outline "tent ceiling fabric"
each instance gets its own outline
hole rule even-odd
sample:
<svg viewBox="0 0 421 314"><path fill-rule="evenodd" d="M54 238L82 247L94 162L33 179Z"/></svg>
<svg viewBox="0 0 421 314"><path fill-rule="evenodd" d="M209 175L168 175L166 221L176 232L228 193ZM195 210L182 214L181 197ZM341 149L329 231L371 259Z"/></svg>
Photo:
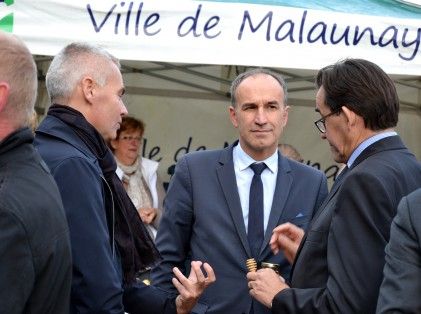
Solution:
<svg viewBox="0 0 421 314"><path fill-rule="evenodd" d="M223 65L183 64L159 62L127 61L122 61L121 71L125 77L132 76L131 82L139 82L139 77L143 77L147 84L129 84L126 89L129 94L178 97L185 98L228 100L230 96L229 89L231 82L235 76L250 67L231 65ZM293 105L306 106L313 106L315 93L314 78L316 71L299 69L295 70L288 69L270 68L284 76L288 86L288 97ZM421 113L421 76L391 75L399 94L402 110L413 110ZM52 57L46 56L34 56L40 70L39 78L42 82L45 78L45 74ZM151 79L154 83L150 84Z"/></svg>

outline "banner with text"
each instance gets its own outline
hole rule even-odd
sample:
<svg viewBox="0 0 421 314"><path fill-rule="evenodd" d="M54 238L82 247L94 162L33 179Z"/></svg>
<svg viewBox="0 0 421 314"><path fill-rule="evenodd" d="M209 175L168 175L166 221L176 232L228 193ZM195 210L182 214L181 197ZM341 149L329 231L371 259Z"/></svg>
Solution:
<svg viewBox="0 0 421 314"><path fill-rule="evenodd" d="M396 1L396 7L370 9L369 5L380 1L363 1L364 6L349 13L347 8L338 11L334 9L338 1L329 8L329 1L321 8L310 5L312 1L254 1L243 1L147 0L141 1L83 0L39 0L1 0L0 5L0 28L20 36L28 45L34 54L54 55L66 44L73 41L84 41L100 44L121 59L191 63L248 65L304 69L317 69L346 57L360 57L374 61L389 73L421 75L421 56L420 52L421 34L421 9L410 5L405 8Z"/></svg>

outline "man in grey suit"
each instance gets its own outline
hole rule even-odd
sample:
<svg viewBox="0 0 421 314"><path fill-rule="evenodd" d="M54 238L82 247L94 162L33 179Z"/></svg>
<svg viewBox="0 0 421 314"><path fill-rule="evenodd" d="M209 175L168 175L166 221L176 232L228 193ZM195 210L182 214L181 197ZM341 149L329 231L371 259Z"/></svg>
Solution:
<svg viewBox="0 0 421 314"><path fill-rule="evenodd" d="M386 247L386 263L384 269L384 278L380 290L377 308L377 313L421 313L421 239L421 187L402 199L398 207L398 212L392 223L389 243Z"/></svg>
<svg viewBox="0 0 421 314"><path fill-rule="evenodd" d="M156 239L157 246L163 258L163 262L152 272L152 283L167 289L171 288L171 269L175 266L183 268L188 259L200 259L212 265L218 278L215 284L202 295L193 313L271 313L258 302L253 302L248 293L246 274L246 259L253 258L258 262L267 262L279 264L281 273L286 275L290 268L282 253L273 256L268 245L274 226L289 221L305 228L316 210L327 195L326 177L319 171L302 164L283 157L277 150L278 142L288 117L287 92L284 80L278 74L262 69L254 69L239 75L234 81L231 88L232 105L229 109L230 118L235 128L239 129L239 141L222 150L197 152L185 155L178 163L164 203L164 214ZM253 179L256 175L250 167L264 163L263 171L260 175L264 193L250 193ZM255 211L255 201L263 196L261 211ZM261 237L256 242L256 236L260 233Z"/></svg>
<svg viewBox="0 0 421 314"><path fill-rule="evenodd" d="M313 219L306 234L299 228L290 224L277 227L271 240L271 246L274 251L283 250L290 260L294 260L289 285L283 282L274 273L264 270L248 274L250 294L271 309L273 313L362 313L367 314L375 312L384 263L384 249L389 238L390 224L402 197L421 185L421 166L413 155L404 145L394 129L398 120L399 102L394 83L383 70L372 62L359 59L348 59L319 70L316 80L318 88L316 99L316 110L322 116L315 123L323 138L328 141L335 161L348 164Z"/></svg>

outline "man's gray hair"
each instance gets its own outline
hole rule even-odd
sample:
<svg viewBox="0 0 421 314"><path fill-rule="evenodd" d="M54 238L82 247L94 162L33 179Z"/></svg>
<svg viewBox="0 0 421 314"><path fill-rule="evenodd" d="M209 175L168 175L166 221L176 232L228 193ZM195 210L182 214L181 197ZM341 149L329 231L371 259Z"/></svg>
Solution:
<svg viewBox="0 0 421 314"><path fill-rule="evenodd" d="M3 112L9 118L14 121L14 124L18 127L28 126L33 113L37 94L38 79L36 65L30 52L23 42L15 36L4 33L0 33L0 81L4 81L8 83L10 87L10 92L6 106Z"/></svg>
<svg viewBox="0 0 421 314"><path fill-rule="evenodd" d="M112 62L120 69L120 64L118 59L102 48L88 43L71 43L64 48L56 55L51 63L46 76L46 86L51 102L60 101L67 101L71 96L78 83L87 75L91 76L99 86L104 86L109 75L110 68L105 64Z"/></svg>
<svg viewBox="0 0 421 314"><path fill-rule="evenodd" d="M233 81L231 85L230 91L231 97L231 102L232 106L236 107L236 92L238 87L246 78L263 74L268 75L272 77L279 83L283 90L284 94L284 100L283 98L284 105L287 105L287 86L282 76L279 74L270 70L262 68L254 68L249 70L238 75Z"/></svg>

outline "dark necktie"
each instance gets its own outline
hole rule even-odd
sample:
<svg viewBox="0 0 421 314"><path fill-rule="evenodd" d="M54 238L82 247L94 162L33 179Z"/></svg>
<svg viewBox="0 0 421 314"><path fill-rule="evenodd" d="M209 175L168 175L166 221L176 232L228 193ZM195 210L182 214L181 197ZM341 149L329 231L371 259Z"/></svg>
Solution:
<svg viewBox="0 0 421 314"><path fill-rule="evenodd" d="M257 261L258 259L260 248L262 244L264 236L263 214L264 200L264 195L263 186L261 178L261 174L266 167L266 163L255 163L250 165L250 167L254 173L250 188L249 203L248 230L248 239L251 250L252 257L254 257Z"/></svg>
<svg viewBox="0 0 421 314"><path fill-rule="evenodd" d="M339 184L344 177L345 175L348 171L349 170L348 166L345 166L343 169L335 179L334 183L331 189L332 191L334 187L338 184Z"/></svg>

